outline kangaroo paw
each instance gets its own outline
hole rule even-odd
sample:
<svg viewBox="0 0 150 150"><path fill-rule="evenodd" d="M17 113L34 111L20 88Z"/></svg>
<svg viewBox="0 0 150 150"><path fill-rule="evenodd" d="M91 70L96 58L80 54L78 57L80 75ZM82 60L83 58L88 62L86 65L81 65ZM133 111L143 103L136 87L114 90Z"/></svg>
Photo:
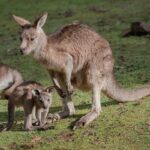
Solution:
<svg viewBox="0 0 150 150"><path fill-rule="evenodd" d="M55 113L57 114L48 114L48 115L47 119L49 123L55 122L56 121L60 119L60 118L59 114Z"/></svg>
<svg viewBox="0 0 150 150"><path fill-rule="evenodd" d="M40 122L36 121L37 122L33 122L32 125L35 126L39 126L40 124Z"/></svg>
<svg viewBox="0 0 150 150"><path fill-rule="evenodd" d="M84 127L85 126L91 122L99 116L99 113L95 112L96 111L92 111L90 112L84 116L80 118L77 122L76 121L74 127L73 125L73 130L77 129L78 128Z"/></svg>
<svg viewBox="0 0 150 150"><path fill-rule="evenodd" d="M71 84L68 88L68 95L72 96L71 95L73 94L74 90L73 86Z"/></svg>
<svg viewBox="0 0 150 150"><path fill-rule="evenodd" d="M80 120L76 121L73 127L73 131L74 130L78 128L84 127L87 123L86 119L85 118L85 117L81 118Z"/></svg>

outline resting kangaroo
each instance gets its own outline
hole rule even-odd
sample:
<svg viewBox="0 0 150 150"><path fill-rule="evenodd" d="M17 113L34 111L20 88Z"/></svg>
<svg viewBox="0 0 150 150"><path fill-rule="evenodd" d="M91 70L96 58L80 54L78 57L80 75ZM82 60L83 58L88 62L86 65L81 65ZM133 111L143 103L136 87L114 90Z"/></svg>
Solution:
<svg viewBox="0 0 150 150"><path fill-rule="evenodd" d="M21 74L22 73L20 73L15 69L12 68L7 65L0 63L0 90L3 91L5 98L6 98L10 97L8 96L11 95L13 91L19 84L23 82L23 78Z"/></svg>
<svg viewBox="0 0 150 150"><path fill-rule="evenodd" d="M145 87L139 88L132 90L125 90L118 85L114 77L113 73L114 61L111 49L108 42L92 29L85 25L75 23L62 27L61 29L49 36L45 34L42 28L46 21L47 17L47 13L37 19L33 24L26 20L20 17L13 15L14 20L22 27L21 42L22 40L20 47L22 54L32 54L34 58L40 61L45 67L48 71L59 94L62 98L63 106L63 111L55 114L54 116L58 119L71 115L75 114L75 109L73 103L71 99L71 92L73 91L73 87L76 87L82 90L92 90L92 107L90 112L84 116L79 119L74 125L74 129L88 124L96 118L98 117L101 111L101 104L100 100L102 91L107 95L112 98L120 102L134 101L150 95L150 87Z"/></svg>
<svg viewBox="0 0 150 150"><path fill-rule="evenodd" d="M24 123L25 130L32 131L32 130L43 129L46 122L48 111L49 113L49 108L52 100L51 96L52 88L48 88L44 90L42 86L38 83L33 81L27 81L20 84L20 85L16 87L13 93L9 96L8 105L8 122L7 127L3 129L3 131L10 130L14 122L15 110L15 106L20 107L18 106L23 106L25 114L25 118ZM32 126L32 113L36 113L34 115L36 116L39 124L39 126ZM32 108L36 107L35 108L35 109Z"/></svg>

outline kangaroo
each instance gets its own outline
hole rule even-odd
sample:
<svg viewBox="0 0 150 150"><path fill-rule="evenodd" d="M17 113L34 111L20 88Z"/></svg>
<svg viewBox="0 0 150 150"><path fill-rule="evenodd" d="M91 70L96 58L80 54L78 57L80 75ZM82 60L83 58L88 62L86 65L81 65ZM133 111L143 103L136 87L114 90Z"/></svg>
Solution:
<svg viewBox="0 0 150 150"><path fill-rule="evenodd" d="M35 117L37 120L38 121L34 122L35 125L42 126L46 124L47 122L47 118L49 110L49 109L52 103L52 94L50 94L54 91L54 87L50 86L52 87L47 88L43 91L37 90L39 89L32 90L32 93L34 97L35 103L35 104L32 114L33 112L33 116L35 113Z"/></svg>
<svg viewBox="0 0 150 150"><path fill-rule="evenodd" d="M25 19L18 16L13 15L14 20L22 27L20 52L25 55L32 54L33 57L41 62L45 67L48 71L52 79L53 83L57 90L58 94L62 97L63 109L61 112L54 114L54 118L60 119L74 114L75 110L74 105L71 98L71 94L74 86L82 90L92 90L92 107L90 112L84 116L79 119L74 125L73 129L75 129L87 125L99 116L101 111L101 92L103 92L110 97L120 102L128 102L137 100L150 95L150 86L138 88L133 90L126 90L119 86L115 79L113 72L114 60L111 49L107 40L102 37L92 29L86 25L75 23L70 24L63 27L59 30L49 36L46 35L42 28L46 21L48 13L45 13L37 19L32 23Z"/></svg>
<svg viewBox="0 0 150 150"><path fill-rule="evenodd" d="M15 116L15 106L20 107L18 106L22 106L24 109L25 116L24 123L25 130L30 131L41 129L43 129L46 122L47 116L52 99L51 95L52 89L52 87L45 89L38 83L33 81L27 81L20 84L20 85L16 87L14 91L10 96L8 102L8 122L7 127L2 130L4 131L8 130L7 131L11 129L14 122ZM39 126L33 126L32 123L32 114L36 116L39 124ZM32 108L36 107L35 108L35 109ZM33 114L34 113L36 114Z"/></svg>
<svg viewBox="0 0 150 150"><path fill-rule="evenodd" d="M4 97L6 98L10 97L8 96L11 95L13 91L19 84L23 82L23 78L20 72L19 72L15 69L12 68L5 64L0 63L0 90L3 91Z"/></svg>

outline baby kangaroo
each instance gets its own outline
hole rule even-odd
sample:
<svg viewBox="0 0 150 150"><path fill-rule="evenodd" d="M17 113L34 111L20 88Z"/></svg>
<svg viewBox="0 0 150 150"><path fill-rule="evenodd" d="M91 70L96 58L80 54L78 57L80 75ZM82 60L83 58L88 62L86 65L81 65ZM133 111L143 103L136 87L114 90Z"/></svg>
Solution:
<svg viewBox="0 0 150 150"><path fill-rule="evenodd" d="M3 91L4 97L7 98L10 96L13 91L19 84L23 82L23 78L20 72L19 72L15 69L12 68L5 64L0 63L0 90Z"/></svg>
<svg viewBox="0 0 150 150"><path fill-rule="evenodd" d="M36 89L32 90L32 93L34 97L35 103L35 104L32 114L33 112L34 119L37 121L33 124L41 126L46 124L47 122L47 117L49 110L50 105L51 107L52 100L52 96L51 92L52 93L54 88L52 87L48 87L48 88L42 91L38 89Z"/></svg>
<svg viewBox="0 0 150 150"><path fill-rule="evenodd" d="M25 116L24 123L25 130L29 131L41 129L45 129L44 126L45 121L46 123L46 119L48 112L52 99L51 94L53 87L48 87L50 88L44 89L39 83L32 81L22 82L19 86L16 87L14 91L10 96L8 102L8 123L6 127L6 128L3 129L3 131L10 130L14 122L15 114L15 106L20 107L18 106L22 106L24 109ZM36 116L40 126L33 126L32 123L32 113L36 113L34 115ZM32 108L36 107L35 108L35 109ZM34 111L35 110L37 111Z"/></svg>

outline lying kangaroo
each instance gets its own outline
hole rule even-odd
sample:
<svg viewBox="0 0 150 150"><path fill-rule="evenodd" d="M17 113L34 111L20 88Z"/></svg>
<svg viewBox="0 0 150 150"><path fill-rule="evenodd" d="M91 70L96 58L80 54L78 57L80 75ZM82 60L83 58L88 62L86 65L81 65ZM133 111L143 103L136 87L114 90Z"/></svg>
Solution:
<svg viewBox="0 0 150 150"><path fill-rule="evenodd" d="M52 78L54 84L57 90L59 95L63 97L63 111L55 114L54 116L58 119L71 115L75 114L75 109L73 103L71 99L71 93L73 89L73 86L78 88L82 90L92 90L92 107L90 112L84 116L79 119L74 125L74 129L88 124L96 118L98 117L101 111L101 105L100 101L101 91L110 97L120 102L134 101L150 95L150 86L146 87L139 88L132 90L125 90L118 85L115 79L113 74L114 60L112 55L112 51L110 47L108 42L92 29L85 25L75 23L65 26L50 36L47 36L44 32L42 28L46 21L47 17L47 13L40 17L32 24L28 21L20 17L13 15L14 20L22 27L21 41L22 41L20 48L22 53L27 55L31 53L35 59L39 60L45 67L49 72Z"/></svg>
<svg viewBox="0 0 150 150"><path fill-rule="evenodd" d="M21 74L22 73L20 73L16 70L12 68L7 65L0 63L0 90L3 91L4 97L7 98L10 96L13 91L19 84L23 82L23 78Z"/></svg>
<svg viewBox="0 0 150 150"><path fill-rule="evenodd" d="M8 122L7 127L3 129L3 131L10 130L14 122L15 110L15 106L21 106L24 108L25 116L24 124L25 130L32 131L32 130L43 129L46 122L47 116L52 99L51 95L52 89L51 87L44 90L42 86L38 83L33 81L27 81L20 84L20 85L16 87L14 91L10 96L8 102ZM36 116L39 123L39 126L32 126L32 113L35 113L34 115ZM34 112L34 106L36 111L37 112Z"/></svg>

